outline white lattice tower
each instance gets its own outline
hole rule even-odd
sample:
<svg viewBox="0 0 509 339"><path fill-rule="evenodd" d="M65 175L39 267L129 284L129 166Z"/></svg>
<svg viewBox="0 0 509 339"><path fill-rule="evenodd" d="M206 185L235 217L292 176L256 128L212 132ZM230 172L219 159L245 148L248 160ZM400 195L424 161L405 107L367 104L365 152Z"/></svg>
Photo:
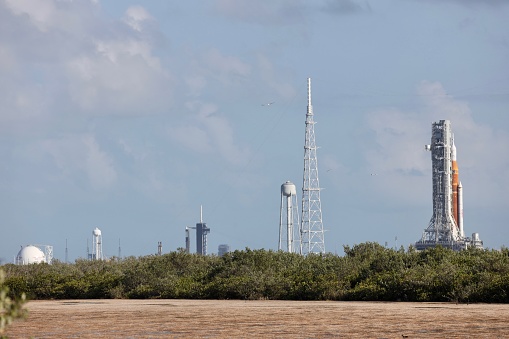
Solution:
<svg viewBox="0 0 509 339"><path fill-rule="evenodd" d="M300 229L301 235L301 254L316 253L325 253L324 234L320 196L320 190L318 175L318 169L314 126L313 113L311 101L311 79L307 78L308 96L308 102L305 126L304 166L302 194L301 225Z"/></svg>

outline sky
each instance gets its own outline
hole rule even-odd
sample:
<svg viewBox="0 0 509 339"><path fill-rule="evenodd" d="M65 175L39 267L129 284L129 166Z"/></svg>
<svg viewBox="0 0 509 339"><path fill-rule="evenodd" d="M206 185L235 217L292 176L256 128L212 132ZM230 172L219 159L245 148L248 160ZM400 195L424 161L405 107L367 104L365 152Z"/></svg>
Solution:
<svg viewBox="0 0 509 339"><path fill-rule="evenodd" d="M68 261L86 257L95 226L102 230L104 255L139 256L155 254L159 240L165 253L185 247L185 227L200 222L200 206L209 229L208 253L217 253L218 244L228 244L231 249L278 249L280 185L289 179L302 191L308 76L311 80L323 222L326 252L343 254L343 246L371 241L392 247L407 246L419 240L432 215L431 156L423 147L430 142L432 121L450 119L457 148L459 171L464 193L464 226L466 235L478 232L486 247L496 249L509 245L509 28L509 2L504 0L277 0L143 1L41 0L0 0L0 243L0 260L11 263L21 247L30 244L53 245L54 257L64 262L67 242Z"/></svg>

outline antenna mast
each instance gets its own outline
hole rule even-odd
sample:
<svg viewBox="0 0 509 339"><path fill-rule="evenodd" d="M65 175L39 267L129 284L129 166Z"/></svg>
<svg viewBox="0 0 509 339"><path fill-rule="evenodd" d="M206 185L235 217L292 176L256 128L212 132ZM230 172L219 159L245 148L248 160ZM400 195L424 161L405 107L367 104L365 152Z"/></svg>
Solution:
<svg viewBox="0 0 509 339"><path fill-rule="evenodd" d="M303 186L302 189L302 215L300 233L301 231L301 254L316 253L325 253L324 234L322 219L319 182L318 175L318 168L316 151L317 149L315 138L313 112L311 101L311 79L307 78L308 100L308 104L305 124L306 126L305 135L304 158Z"/></svg>

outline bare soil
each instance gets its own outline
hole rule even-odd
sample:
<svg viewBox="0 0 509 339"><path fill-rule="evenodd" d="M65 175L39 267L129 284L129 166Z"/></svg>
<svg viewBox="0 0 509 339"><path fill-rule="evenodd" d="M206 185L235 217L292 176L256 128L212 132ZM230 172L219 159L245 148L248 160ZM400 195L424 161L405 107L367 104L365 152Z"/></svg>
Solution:
<svg viewBox="0 0 509 339"><path fill-rule="evenodd" d="M214 300L60 300L56 301L32 301L27 304L29 315L26 320L18 320L8 328L7 335L12 338L243 338L509 338L509 305L499 304L410 303L303 301L264 301Z"/></svg>

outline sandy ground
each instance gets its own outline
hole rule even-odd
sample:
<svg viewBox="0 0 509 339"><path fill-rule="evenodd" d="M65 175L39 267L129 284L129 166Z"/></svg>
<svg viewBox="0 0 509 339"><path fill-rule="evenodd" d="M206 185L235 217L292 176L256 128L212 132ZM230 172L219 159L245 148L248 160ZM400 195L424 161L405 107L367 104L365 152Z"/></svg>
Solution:
<svg viewBox="0 0 509 339"><path fill-rule="evenodd" d="M341 302L271 301L205 300L60 300L56 301L33 301L28 303L29 317L23 321L16 321L7 331L8 338L223 338L505 338L509 338L509 305L491 304L415 303Z"/></svg>

